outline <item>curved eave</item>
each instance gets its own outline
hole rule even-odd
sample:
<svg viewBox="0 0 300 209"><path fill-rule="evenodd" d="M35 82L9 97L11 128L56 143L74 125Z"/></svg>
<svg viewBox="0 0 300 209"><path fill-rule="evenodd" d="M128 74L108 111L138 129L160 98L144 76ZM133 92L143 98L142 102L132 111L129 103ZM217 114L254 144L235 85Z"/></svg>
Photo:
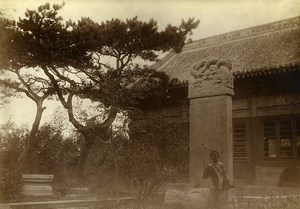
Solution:
<svg viewBox="0 0 300 209"><path fill-rule="evenodd" d="M292 63L284 65L283 65L276 67L262 68L254 69L250 71L241 71L235 72L233 73L234 79L236 79L260 76L264 75L268 75L280 73L290 72L300 70L300 63ZM189 80L175 80L170 86L169 88L177 88L188 87Z"/></svg>
<svg viewBox="0 0 300 209"><path fill-rule="evenodd" d="M235 79L236 78L242 78L259 76L264 75L279 73L289 72L293 71L300 70L300 63L290 63L288 64L282 65L270 67L259 68L247 71L237 71L233 73Z"/></svg>

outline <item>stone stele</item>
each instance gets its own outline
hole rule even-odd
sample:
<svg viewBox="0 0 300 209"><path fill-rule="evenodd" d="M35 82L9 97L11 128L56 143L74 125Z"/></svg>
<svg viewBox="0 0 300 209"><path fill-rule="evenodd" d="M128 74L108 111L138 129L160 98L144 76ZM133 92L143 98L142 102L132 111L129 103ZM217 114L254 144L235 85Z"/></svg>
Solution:
<svg viewBox="0 0 300 209"><path fill-rule="evenodd" d="M202 178L204 169L210 163L210 152L214 150L219 152L221 161L225 164L229 180L232 182L233 161L232 158L232 107L233 85L233 76L231 72L231 63L226 59L209 59L211 60L197 62L190 67L190 72L193 78L189 82L190 116L190 182L192 187L199 187L196 189L192 189L184 191L174 190L170 190L166 192L164 202L167 208L174 209L207 209L212 208L212 201L210 189L207 181ZM225 200L232 197L227 193Z"/></svg>
<svg viewBox="0 0 300 209"><path fill-rule="evenodd" d="M203 171L210 161L210 152L214 150L219 152L221 161L225 164L230 181L232 182L233 161L232 158L232 107L233 85L233 76L231 72L231 62L225 58L219 59L214 58L206 61L201 61L194 64L190 67L190 71L192 78L189 82L190 115L190 184L202 187L208 187L207 183L202 177Z"/></svg>

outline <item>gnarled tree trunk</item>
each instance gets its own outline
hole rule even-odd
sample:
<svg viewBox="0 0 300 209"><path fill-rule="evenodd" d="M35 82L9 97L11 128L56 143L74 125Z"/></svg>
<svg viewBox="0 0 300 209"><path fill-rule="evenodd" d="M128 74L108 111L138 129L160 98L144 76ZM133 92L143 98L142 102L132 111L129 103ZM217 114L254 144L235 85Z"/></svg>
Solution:
<svg viewBox="0 0 300 209"><path fill-rule="evenodd" d="M84 137L84 142L80 150L78 162L77 171L77 177L79 181L84 182L86 178L84 174L85 168L90 152L94 145L97 140L103 140L108 139L107 133L108 129L107 127L99 127L98 129L92 128L87 128L83 131L81 131L81 133Z"/></svg>
<svg viewBox="0 0 300 209"><path fill-rule="evenodd" d="M80 150L78 163L77 172L77 176L78 180L83 181L85 180L84 172L86 163L89 156L90 151L94 143L94 141L87 140L89 141L89 143L87 142L86 137L87 136L83 136L85 137L85 141L83 145Z"/></svg>
<svg viewBox="0 0 300 209"><path fill-rule="evenodd" d="M18 158L18 162L22 169L23 173L33 172L33 160L31 156L31 155L34 150L34 146L36 142L36 136L39 129L40 122L41 122L43 112L47 108L43 107L43 101L45 100L41 100L36 102L36 114L35 119L32 125L32 126L27 143L23 151L19 157Z"/></svg>

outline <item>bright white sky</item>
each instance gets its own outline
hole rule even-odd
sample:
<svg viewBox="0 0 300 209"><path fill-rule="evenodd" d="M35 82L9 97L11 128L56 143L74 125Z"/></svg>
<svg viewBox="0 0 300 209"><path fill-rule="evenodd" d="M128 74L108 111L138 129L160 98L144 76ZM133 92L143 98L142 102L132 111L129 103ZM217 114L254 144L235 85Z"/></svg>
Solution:
<svg viewBox="0 0 300 209"><path fill-rule="evenodd" d="M74 20L79 18L88 16L97 21L104 21L108 19L115 18L126 19L137 15L142 20L148 20L152 18L156 19L162 27L169 23L175 24L179 24L181 20L191 17L202 20L200 25L194 34L194 39L218 34L234 30L266 23L297 16L300 14L300 0L85 0L65 0L66 5L60 13L66 21L70 18ZM15 18L23 15L26 8L32 9L46 2L51 2L60 3L64 1L52 0L0 0L0 8L4 9L9 16Z"/></svg>
<svg viewBox="0 0 300 209"><path fill-rule="evenodd" d="M194 31L192 38L194 40L231 31L294 17L300 15L300 0L85 0L65 0L66 5L60 13L65 20L71 19L75 20L81 17L89 17L96 21L104 21L108 19L115 18L124 19L138 16L140 20L148 20L152 18L156 19L162 28L169 23L177 25L180 24L181 20L190 17L194 17L201 20L200 26ZM20 123L31 123L34 117L35 107L34 103L26 99L21 100L13 100L11 104L6 106L0 110L0 124L6 121L10 118L14 121ZM47 1L41 0L0 0L0 7L10 18L16 18L24 14L26 8L33 9L46 2L55 3L60 3L63 1L51 0ZM52 101L45 104L48 108L44 111L44 121L51 116L55 105Z"/></svg>

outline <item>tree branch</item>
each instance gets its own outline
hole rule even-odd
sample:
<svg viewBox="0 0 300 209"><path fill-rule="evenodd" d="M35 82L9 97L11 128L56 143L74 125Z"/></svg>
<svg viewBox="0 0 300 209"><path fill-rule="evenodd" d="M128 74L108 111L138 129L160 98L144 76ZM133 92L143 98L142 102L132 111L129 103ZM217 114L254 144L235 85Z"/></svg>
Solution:
<svg viewBox="0 0 300 209"><path fill-rule="evenodd" d="M69 120L78 131L81 132L85 130L85 126L84 126L78 122L75 118L73 111L73 106L72 102L74 94L72 91L68 96L67 102L68 104L67 112L68 111Z"/></svg>
<svg viewBox="0 0 300 209"><path fill-rule="evenodd" d="M118 112L119 111L115 108L111 108L111 110L107 118L101 123L100 128L106 128L110 126L114 121Z"/></svg>
<svg viewBox="0 0 300 209"><path fill-rule="evenodd" d="M34 99L34 101L37 101L40 97L32 90L30 85L25 82L25 81L20 74L19 70L15 70L15 74L19 77L18 78L21 82L27 89L30 94L31 94Z"/></svg>
<svg viewBox="0 0 300 209"><path fill-rule="evenodd" d="M31 99L36 102L36 98L33 97L28 91L17 86L12 83L9 82L5 80L0 79L0 86L2 86L14 89L15 90L18 92L24 93Z"/></svg>
<svg viewBox="0 0 300 209"><path fill-rule="evenodd" d="M125 54L121 59L121 65L120 69L122 70L127 66L130 61L132 57L132 53L128 53L130 54ZM127 59L124 64L124 61L125 57L127 57Z"/></svg>
<svg viewBox="0 0 300 209"><path fill-rule="evenodd" d="M71 91L70 92L67 99L67 102L63 96L63 94L61 89L59 86L57 81L53 75L44 67L43 68L43 69L45 73L50 79L58 96L60 101L65 109L67 109L69 120L76 129L81 132L85 131L85 127L77 121L74 115L73 110L73 105L72 103L73 97L75 93ZM65 77L59 73L56 69L52 68L53 70L57 71L58 74L62 76L60 77L63 78Z"/></svg>
<svg viewBox="0 0 300 209"><path fill-rule="evenodd" d="M58 84L58 83L53 75L49 72L47 68L43 66L42 68L44 72L49 78L51 82L53 85L54 89L56 92L60 101L65 109L68 109L68 104L65 100L63 96L63 94Z"/></svg>
<svg viewBox="0 0 300 209"><path fill-rule="evenodd" d="M75 81L67 77L62 75L62 74L58 72L58 70L53 67L51 67L52 71L56 74L55 75L61 79L66 81L72 85L72 87L76 87L76 85L77 85Z"/></svg>

